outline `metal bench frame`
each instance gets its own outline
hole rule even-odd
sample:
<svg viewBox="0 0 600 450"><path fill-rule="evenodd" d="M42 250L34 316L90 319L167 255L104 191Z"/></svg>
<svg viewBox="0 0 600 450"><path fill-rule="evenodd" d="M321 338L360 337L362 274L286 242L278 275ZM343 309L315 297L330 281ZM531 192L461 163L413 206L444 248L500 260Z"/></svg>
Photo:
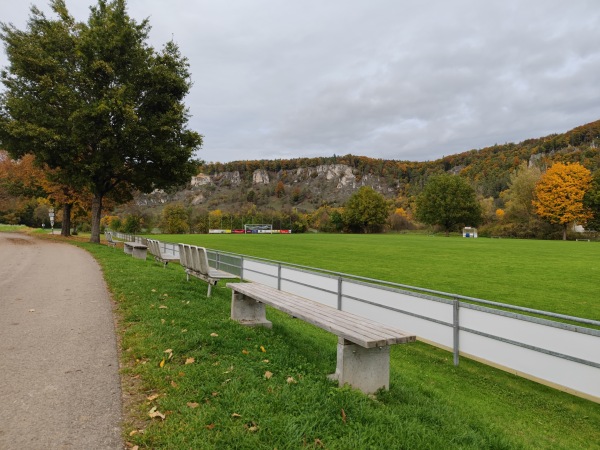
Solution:
<svg viewBox="0 0 600 450"><path fill-rule="evenodd" d="M160 241L152 239L147 239L148 248L150 253L154 256L155 261L163 263L163 268L166 268L169 262L178 261L181 259L179 257L172 253L163 252L160 247Z"/></svg>
<svg viewBox="0 0 600 450"><path fill-rule="evenodd" d="M179 243L180 263L185 269L188 282L190 275L200 279L208 283L207 297L211 297L212 286L217 284L220 279L233 279L238 277L232 274L220 270L214 269L209 266L208 260L205 248L186 244Z"/></svg>
<svg viewBox="0 0 600 450"><path fill-rule="evenodd" d="M113 247L113 249L116 248L117 242L114 241L112 237L112 233L107 231L105 231L105 237L108 245Z"/></svg>

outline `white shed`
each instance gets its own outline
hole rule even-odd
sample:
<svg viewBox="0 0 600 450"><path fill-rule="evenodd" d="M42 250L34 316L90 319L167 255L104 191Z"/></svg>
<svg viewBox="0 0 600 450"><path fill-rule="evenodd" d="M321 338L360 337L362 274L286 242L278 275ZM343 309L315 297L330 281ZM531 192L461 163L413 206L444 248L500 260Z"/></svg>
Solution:
<svg viewBox="0 0 600 450"><path fill-rule="evenodd" d="M477 238L477 230L476 228L468 227L464 227L463 230L463 237L468 238Z"/></svg>

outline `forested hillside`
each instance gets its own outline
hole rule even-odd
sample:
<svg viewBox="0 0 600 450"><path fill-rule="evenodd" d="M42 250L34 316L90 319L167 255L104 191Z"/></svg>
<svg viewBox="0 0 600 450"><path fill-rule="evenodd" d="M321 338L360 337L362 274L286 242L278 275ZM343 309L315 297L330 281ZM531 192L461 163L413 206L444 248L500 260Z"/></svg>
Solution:
<svg viewBox="0 0 600 450"><path fill-rule="evenodd" d="M600 167L600 120L576 128L563 134L555 134L518 143L497 144L479 150L475 149L444 157L434 161L418 162L376 159L363 156L350 155L313 158L301 158L285 160L254 160L204 164L199 170L208 175L216 175L227 172L239 172L242 179L251 180L254 171L261 169L274 173L327 165L346 165L352 168L359 181L364 176L378 176L381 185L397 186L397 194L413 195L421 190L426 179L433 174L451 171L469 178L477 187L482 196L497 198L501 192L507 188L510 175L523 161L544 167L556 162L579 162L593 172Z"/></svg>

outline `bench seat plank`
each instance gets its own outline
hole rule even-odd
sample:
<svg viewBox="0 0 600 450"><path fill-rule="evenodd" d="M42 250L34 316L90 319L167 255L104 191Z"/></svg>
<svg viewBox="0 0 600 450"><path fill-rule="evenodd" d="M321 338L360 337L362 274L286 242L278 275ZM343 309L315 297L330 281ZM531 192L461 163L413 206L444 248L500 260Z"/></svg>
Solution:
<svg viewBox="0 0 600 450"><path fill-rule="evenodd" d="M227 283L228 287L235 291L276 308L335 334L347 340L366 348L378 347L415 341L415 336L386 326L345 311L341 311L299 296L260 284L252 283Z"/></svg>
<svg viewBox="0 0 600 450"><path fill-rule="evenodd" d="M368 348L407 342L404 338L398 336L399 331L390 329L379 323L373 322L351 313L338 310L293 294L282 292L266 286L256 286L256 291L264 291L260 294L265 296L265 302L293 315L345 338L362 346Z"/></svg>

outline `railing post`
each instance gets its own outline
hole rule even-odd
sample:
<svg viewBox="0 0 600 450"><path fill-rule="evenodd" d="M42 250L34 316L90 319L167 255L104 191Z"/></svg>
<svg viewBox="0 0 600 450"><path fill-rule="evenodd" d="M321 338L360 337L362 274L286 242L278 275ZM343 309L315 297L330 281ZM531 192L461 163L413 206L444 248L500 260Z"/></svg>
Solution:
<svg viewBox="0 0 600 450"><path fill-rule="evenodd" d="M244 263L244 258L242 255L240 258L240 281L244 281L243 273Z"/></svg>
<svg viewBox="0 0 600 450"><path fill-rule="evenodd" d="M460 303L458 299L454 299L453 302L453 358L454 366L459 366L459 311Z"/></svg>
<svg viewBox="0 0 600 450"><path fill-rule="evenodd" d="M342 285L343 279L342 277L338 277L338 291L337 308L338 310L342 310Z"/></svg>
<svg viewBox="0 0 600 450"><path fill-rule="evenodd" d="M278 265L278 272L277 285L277 289L280 290L281 290L281 275L282 267L280 262Z"/></svg>

